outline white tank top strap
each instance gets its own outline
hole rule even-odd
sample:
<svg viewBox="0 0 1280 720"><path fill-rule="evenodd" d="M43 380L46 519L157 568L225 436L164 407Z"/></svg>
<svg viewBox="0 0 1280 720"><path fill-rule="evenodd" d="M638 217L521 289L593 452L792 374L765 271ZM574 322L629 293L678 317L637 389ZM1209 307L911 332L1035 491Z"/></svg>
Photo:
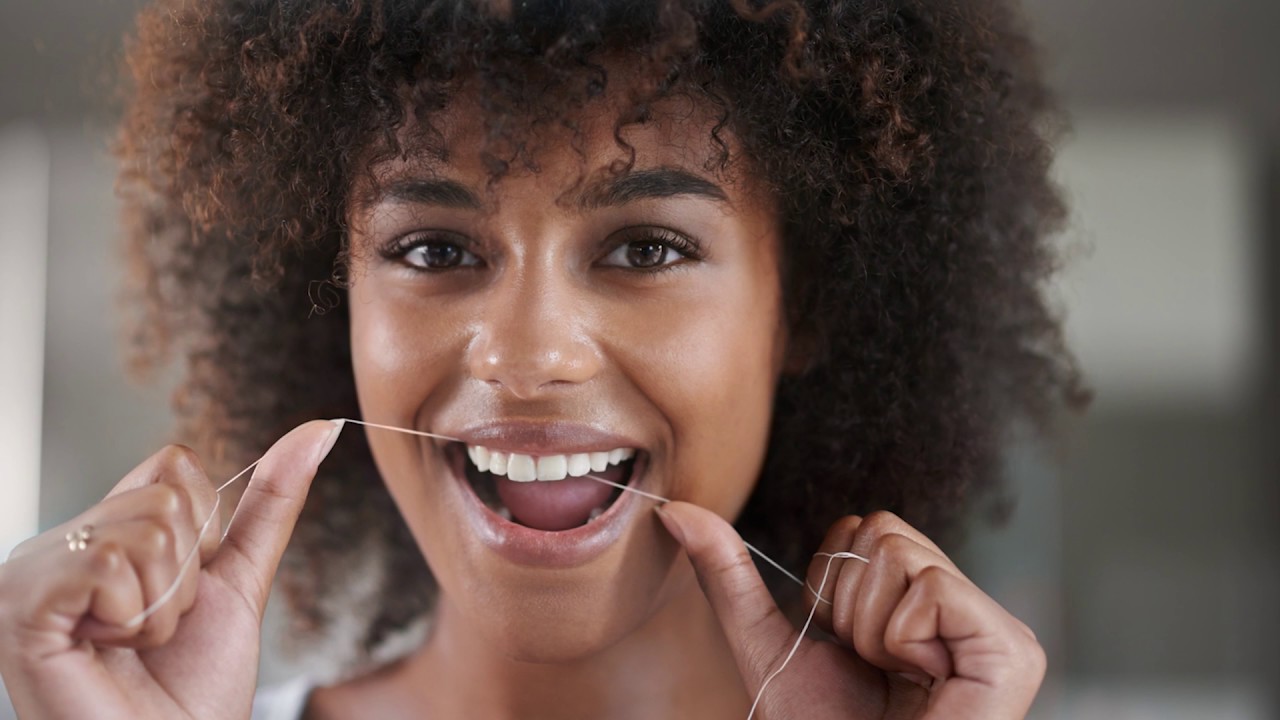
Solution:
<svg viewBox="0 0 1280 720"><path fill-rule="evenodd" d="M295 678L284 683L260 689L255 695L252 711L251 720L301 720L308 699L315 686L306 676Z"/></svg>

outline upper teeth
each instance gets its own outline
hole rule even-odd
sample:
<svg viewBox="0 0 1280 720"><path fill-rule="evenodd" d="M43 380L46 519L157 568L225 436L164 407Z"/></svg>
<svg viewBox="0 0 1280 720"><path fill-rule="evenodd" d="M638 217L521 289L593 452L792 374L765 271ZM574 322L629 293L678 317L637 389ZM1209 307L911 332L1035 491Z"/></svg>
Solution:
<svg viewBox="0 0 1280 720"><path fill-rule="evenodd" d="M569 476L578 477L606 470L608 466L615 465L635 456L635 449L619 448L609 451L541 456L537 457L518 453L508 453L490 450L482 446L468 445L467 452L473 464L481 471L505 476L517 482L562 480Z"/></svg>

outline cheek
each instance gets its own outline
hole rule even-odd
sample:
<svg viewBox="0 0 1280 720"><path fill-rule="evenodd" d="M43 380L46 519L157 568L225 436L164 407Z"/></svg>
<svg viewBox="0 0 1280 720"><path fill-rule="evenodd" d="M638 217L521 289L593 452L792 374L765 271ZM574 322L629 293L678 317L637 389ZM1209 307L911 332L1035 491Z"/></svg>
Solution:
<svg viewBox="0 0 1280 720"><path fill-rule="evenodd" d="M383 288L368 283L354 285L350 292L351 344L353 371L363 420L399 427L438 430L429 423L439 414L434 411L447 394L440 390L451 385L445 368L456 367L458 362L449 360L451 353L450 336L438 313L429 312ZM375 463L382 477L415 533L419 534L428 484L437 480L430 471L432 464L425 461L423 441L399 433L373 431L366 434Z"/></svg>
<svg viewBox="0 0 1280 720"><path fill-rule="evenodd" d="M352 363L363 420L404 428L437 429L428 425L436 406L442 401L440 389L451 384L445 369L458 365L448 360L454 349L449 342L450 334L440 314L427 311L417 303L371 282L353 285L349 293ZM401 434L368 430L366 434L376 467L423 551L430 547L448 547L437 529L447 526L437 515L438 503L432 501L435 484L443 481L433 473L434 466L424 455L424 441ZM428 561L437 577L447 568L447 559L427 554Z"/></svg>
<svg viewBox="0 0 1280 720"><path fill-rule="evenodd" d="M417 311L414 305L394 298L370 282L352 286L350 300L352 362L361 408L368 420L412 426L423 399L441 383L440 370L451 365L445 361L451 351L448 332L438 313Z"/></svg>
<svg viewBox="0 0 1280 720"><path fill-rule="evenodd" d="M663 414L671 432L668 467L672 494L732 518L738 513L756 484L766 451L778 376L780 303L773 275L714 284L715 291L664 315L662 331L638 346L651 348L644 356L642 382L646 393Z"/></svg>

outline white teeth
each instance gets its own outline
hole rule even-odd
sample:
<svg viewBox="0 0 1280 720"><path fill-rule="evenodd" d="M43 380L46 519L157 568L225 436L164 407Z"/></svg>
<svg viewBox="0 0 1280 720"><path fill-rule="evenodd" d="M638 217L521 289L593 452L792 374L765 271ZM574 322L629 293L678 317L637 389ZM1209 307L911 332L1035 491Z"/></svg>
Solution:
<svg viewBox="0 0 1280 720"><path fill-rule="evenodd" d="M604 510L598 507L591 510L589 514L588 522L595 520L603 514Z"/></svg>
<svg viewBox="0 0 1280 720"><path fill-rule="evenodd" d="M592 455L585 453L579 453L568 456L567 469L568 476L579 477L584 476L591 472L592 468L590 459Z"/></svg>
<svg viewBox="0 0 1280 720"><path fill-rule="evenodd" d="M610 453L606 452L593 452L589 454L591 471L596 472L602 472L607 469L609 463Z"/></svg>
<svg viewBox="0 0 1280 720"><path fill-rule="evenodd" d="M510 480L517 482L530 482L538 479L537 474L537 469L533 457L517 453L512 453L508 461L507 475Z"/></svg>
<svg viewBox="0 0 1280 720"><path fill-rule="evenodd" d="M513 517L510 510L504 506L499 508L498 513L503 519L510 521L514 518Z"/></svg>
<svg viewBox="0 0 1280 720"><path fill-rule="evenodd" d="M489 471L491 460L491 454L489 450L481 446L469 446L468 451L473 462L480 471L485 472Z"/></svg>
<svg viewBox="0 0 1280 720"><path fill-rule="evenodd" d="M567 477L581 477L594 472L603 472L610 466L626 461L635 456L636 450L629 448L618 448L614 450L541 456L537 457L525 454L496 451L477 445L467 445L467 454L473 465L480 471L506 477L513 481L519 482L563 480Z"/></svg>
<svg viewBox="0 0 1280 720"><path fill-rule="evenodd" d="M508 457L504 452L493 451L490 456L490 466L488 471L497 475L506 475L508 470Z"/></svg>
<svg viewBox="0 0 1280 720"><path fill-rule="evenodd" d="M567 458L563 455L538 457L536 465L537 470L535 479L543 481L563 480L567 475Z"/></svg>

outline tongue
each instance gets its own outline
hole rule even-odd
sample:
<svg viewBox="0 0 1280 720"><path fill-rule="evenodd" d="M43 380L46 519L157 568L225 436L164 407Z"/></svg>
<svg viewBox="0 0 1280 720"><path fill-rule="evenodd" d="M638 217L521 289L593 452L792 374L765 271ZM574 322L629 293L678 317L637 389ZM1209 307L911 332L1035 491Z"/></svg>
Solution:
<svg viewBox="0 0 1280 720"><path fill-rule="evenodd" d="M506 478L498 478L496 484L498 495L515 520L525 526L544 531L560 531L580 526L587 521L592 510L603 505L611 495L612 488L604 484L584 478L568 478L557 481L514 482Z"/></svg>

